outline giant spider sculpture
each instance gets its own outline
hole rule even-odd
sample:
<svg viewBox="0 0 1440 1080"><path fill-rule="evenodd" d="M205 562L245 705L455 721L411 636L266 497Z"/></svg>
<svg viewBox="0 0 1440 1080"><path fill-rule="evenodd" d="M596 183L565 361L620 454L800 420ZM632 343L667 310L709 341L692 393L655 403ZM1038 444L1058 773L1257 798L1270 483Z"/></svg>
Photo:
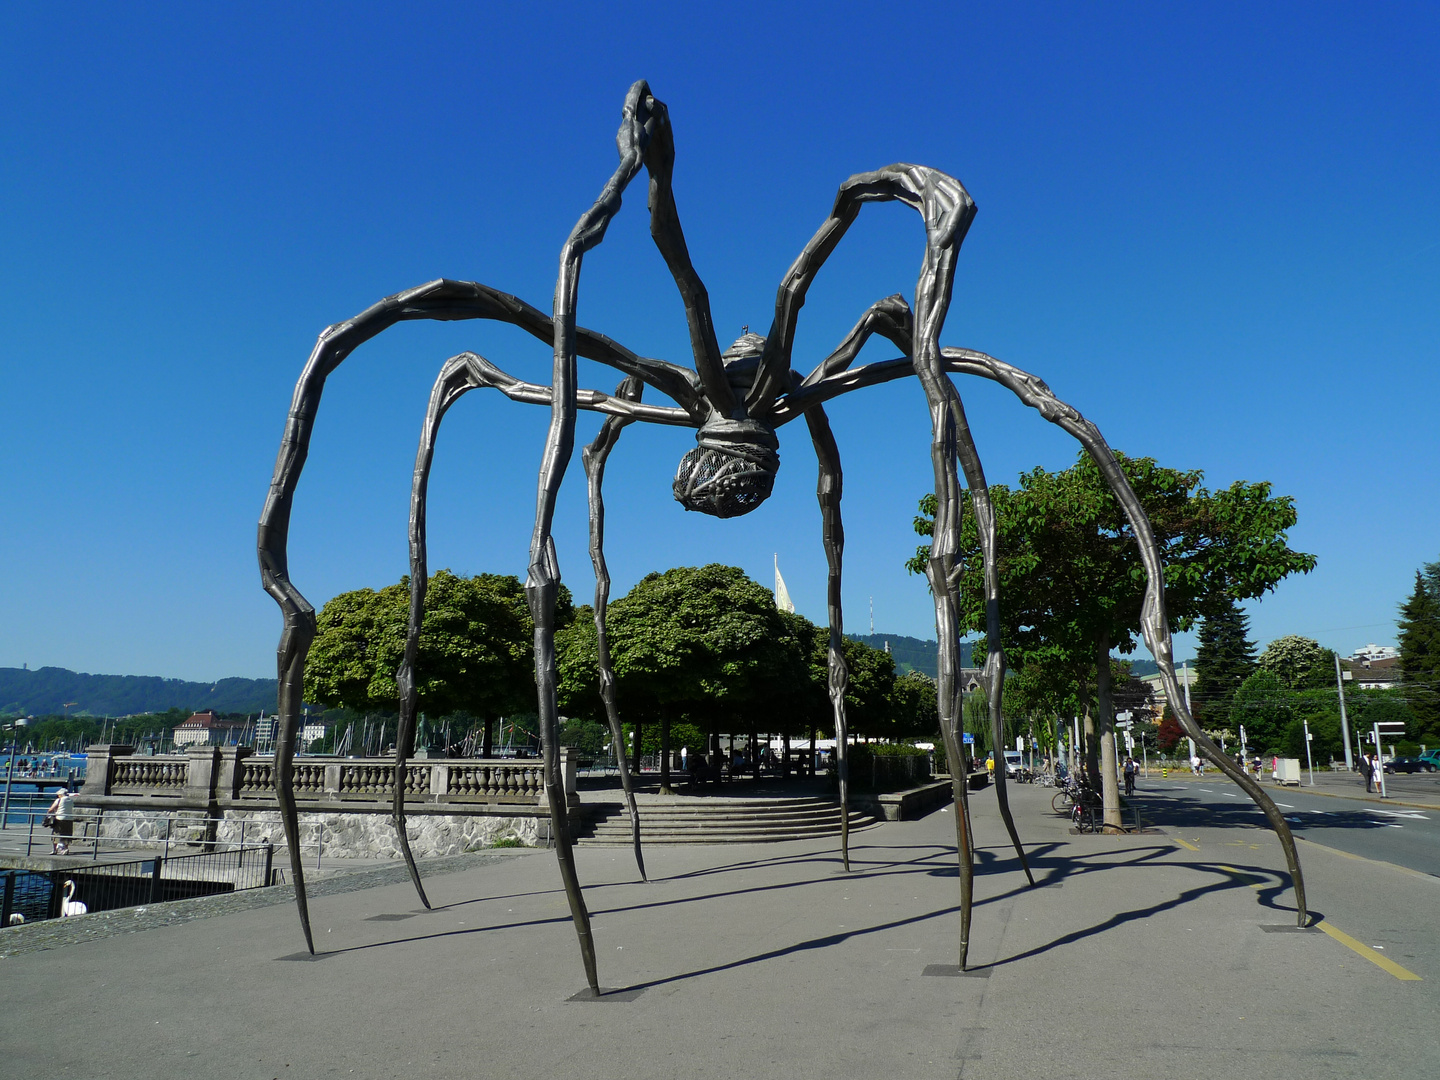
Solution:
<svg viewBox="0 0 1440 1080"><path fill-rule="evenodd" d="M313 951L291 774L306 654L316 631L315 612L288 577L287 540L291 507L326 378L357 346L399 321L489 319L511 323L554 345L551 385L521 382L470 351L446 361L432 391L415 466L410 514L411 610L404 660L397 674L401 708L392 799L400 846L422 901L429 905L409 847L404 814L407 757L414 741L418 639L427 583L425 516L427 483L439 424L448 407L470 389L490 386L516 401L550 406L551 418L540 469L526 590L535 629L535 670L551 831L591 993L600 993L588 912L575 870L564 790L559 770L554 609L560 572L551 531L557 493L574 450L577 408L606 414L600 435L582 454L589 487L600 686L613 738L622 746L604 622L609 583L603 552L603 476L607 457L625 425L638 421L696 428L697 446L682 457L673 492L685 508L724 518L747 513L769 497L779 464L777 430L799 416L805 419L819 462L818 490L828 568L829 649L828 688L833 706L841 800L841 855L849 870L845 694L848 674L841 652L842 476L839 452L822 405L841 393L912 375L920 381L929 407L937 510L927 575L934 598L939 647L938 715L949 762L962 762L957 604L961 472L972 497L982 548L989 649L982 676L998 746L1002 739L1001 694L1003 678L993 512L982 468L951 374L975 375L997 382L1077 439L1094 459L1130 522L1148 577L1141 627L1181 724L1203 753L1252 797L1280 837L1294 885L1299 923L1307 921L1303 880L1292 836L1275 803L1200 731L1183 704L1173 665L1159 552L1148 518L1100 432L1037 378L978 351L940 346L958 252L976 209L960 182L934 169L904 163L853 176L840 186L832 211L781 281L769 335L747 334L722 354L712 322L707 293L688 256L671 186L675 147L667 109L641 80L627 94L617 141L621 163L563 246L551 316L513 296L478 283L439 280L399 293L322 333L297 384L257 538L262 582L285 616L278 652L280 730L274 774L306 944ZM639 356L599 333L575 325L582 256L601 242L628 185L644 166L648 174L651 232L684 300L695 368ZM795 329L809 286L866 201L903 201L922 215L926 244L912 309L899 294L876 301L834 351L803 377L790 366ZM973 891L973 856L964 769L952 768L960 889L959 969L966 967ZM609 365L625 375L614 395L577 387L577 355ZM851 367L864 344L875 333L892 342L901 354L895 359ZM998 805L1025 874L1034 883L1009 809L1003 770L995 771ZM628 768L618 754L639 871L644 876L639 827ZM668 397L674 405L641 403L644 385Z"/></svg>

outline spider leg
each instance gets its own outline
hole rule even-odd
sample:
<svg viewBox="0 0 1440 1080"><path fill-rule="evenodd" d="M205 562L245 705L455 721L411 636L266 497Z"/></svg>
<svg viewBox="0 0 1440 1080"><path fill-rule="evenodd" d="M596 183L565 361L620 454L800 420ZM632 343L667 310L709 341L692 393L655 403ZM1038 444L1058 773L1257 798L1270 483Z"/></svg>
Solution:
<svg viewBox="0 0 1440 1080"><path fill-rule="evenodd" d="M399 694L399 713L393 793L393 818L399 846L422 904L430 907L409 843L405 811L407 760L413 749L418 698L415 670L428 583L427 527L426 520L428 481L440 422L448 408L466 391L478 385L485 385L483 370L468 363L469 357L463 355L446 362L432 389L413 472L409 525L409 546L411 597L404 656L396 677Z"/></svg>
<svg viewBox="0 0 1440 1080"><path fill-rule="evenodd" d="M819 469L817 495L822 514L823 541L828 567L827 599L829 624L828 666L828 690L834 716L836 759L841 811L841 850L843 868L849 872L849 785L847 751L848 732L845 699L849 672L841 650L843 635L843 618L841 588L844 534L841 512L843 476L837 444L823 409L818 407L805 413L805 418L815 447Z"/></svg>
<svg viewBox="0 0 1440 1080"><path fill-rule="evenodd" d="M968 349L946 348L940 351L946 372L982 377L1003 385L1046 420L1056 424L1076 438L1095 461L1130 522L1148 579L1142 615L1142 634L1158 666L1167 695L1186 732L1217 767L1243 788L1264 814L1281 843L1296 893L1298 923L1304 925L1308 917L1304 881L1292 832L1278 808L1263 789L1238 767L1198 728L1183 701L1173 663L1173 649L1165 608L1162 562L1149 519L1100 431L1075 409L1057 398L1041 378L980 352ZM779 425L839 394L914 374L914 363L906 356L846 371L810 386L784 400L773 415Z"/></svg>
<svg viewBox="0 0 1440 1080"><path fill-rule="evenodd" d="M404 659L396 675L400 694L400 716L396 750L396 785L393 795L394 817L399 845L423 904L429 906L408 842L405 824L405 785L399 781L405 776L406 759L412 751L418 695L414 674L428 582L427 532L426 517L428 485L439 428L446 412L465 393L478 388L495 388L513 400L534 404L551 404L551 388L517 380L472 351L453 357L442 366L431 393L413 472L409 534L411 598ZM641 382L638 376L628 376L614 397L592 390L577 391L578 407L610 414L608 422L623 426L636 420L685 425L693 423L684 409L640 405ZM622 773L622 782L628 786L628 773Z"/></svg>
<svg viewBox="0 0 1440 1080"><path fill-rule="evenodd" d="M649 200L652 238L670 270L682 297L697 372L711 406L723 416L737 418L738 403L726 377L713 322L707 291L690 259L673 194L672 181L675 152L673 134L666 106L650 95L648 85L642 80L631 87L631 98L644 103L653 120L644 159L649 179Z"/></svg>
<svg viewBox="0 0 1440 1080"><path fill-rule="evenodd" d="M1174 669L1172 643L1165 606L1162 561L1150 521L1101 432L1075 409L1058 399L1041 379L974 350L944 349L943 354L947 369L988 378L1009 388L1021 401L1076 438L1095 462L1128 518L1148 576L1141 620L1142 634L1156 661L1171 705L1185 730L1209 760L1246 791L1265 816L1281 843L1296 892L1297 925L1305 926L1308 919L1304 882L1293 835L1283 815L1268 794L1201 731L1186 707Z"/></svg>
<svg viewBox="0 0 1440 1080"><path fill-rule="evenodd" d="M594 614L597 636L597 661L600 690L631 822L633 850L642 881L647 881L642 852L640 822L617 706L615 680L609 652L606 625L606 611L611 582L603 550L605 514L602 489L606 461L623 428L632 421L628 417L612 416L607 418L595 440L582 451L582 462L587 476L590 512L590 551L596 578ZM615 398L638 401L643 388L638 378L630 375L617 387Z"/></svg>
<svg viewBox="0 0 1440 1080"><path fill-rule="evenodd" d="M845 371L854 360L870 337L877 333L891 341L908 354L912 346L913 336L913 315L903 296L895 294L873 304L835 350L799 383L799 387L807 387Z"/></svg>
<svg viewBox="0 0 1440 1080"><path fill-rule="evenodd" d="M580 218L562 249L553 307L554 347L551 418L539 475L536 514L525 590L535 628L535 658L538 708L548 800L557 859L579 942L590 992L599 995L595 953L588 912L576 873L564 789L559 769L554 613L560 574L551 528L560 485L573 452L576 411L576 349L575 320L581 264L584 254L602 241L607 226L620 207L622 191L640 170L652 134L663 121L652 109L657 105L643 80L630 89L617 139L621 160L595 204Z"/></svg>
<svg viewBox="0 0 1440 1080"><path fill-rule="evenodd" d="M353 318L322 331L296 385L271 483L257 530L257 554L263 586L282 610L283 627L277 650L279 737L275 766L276 797L289 852L298 910L308 950L314 953L293 785L294 742L301 724L305 659L316 632L314 608L290 580L288 570L288 531L295 490L303 470L327 378L356 347L399 322L426 319L446 321L484 319L508 322L534 335L553 342L553 324L547 316L518 298L479 283L439 279L383 299ZM677 402L696 426L705 416L695 375L679 366L638 356L606 337L584 328L572 327L572 337L579 354L640 377Z"/></svg>
<svg viewBox="0 0 1440 1080"><path fill-rule="evenodd" d="M986 611L987 656L983 674L992 724L992 746L1001 749L1004 739L1002 705L1005 662L1001 644L999 606L1000 595L998 571L995 516L981 462L973 440L960 396L948 378L944 381L949 386L950 408L955 429L957 453L971 498L984 564L984 580ZM1035 884L1023 846L1019 838L1008 801L1006 768L997 767L995 774L996 796L1001 815L1029 884Z"/></svg>
<svg viewBox="0 0 1440 1080"><path fill-rule="evenodd" d="M900 200L923 214L933 250L958 250L976 209L962 185L954 178L931 168L901 163L872 172L853 175L840 186L831 212L788 270L777 291L775 314L766 343L760 369L746 398L746 407L754 412L764 411L786 387L798 315L814 278L860 212L863 202ZM953 271L933 280L945 300L937 313L942 324L953 278ZM922 278L941 268L932 264L928 250ZM922 305L922 292L927 292L923 281L916 298L917 315ZM919 337L923 325L917 317L914 333Z"/></svg>
<svg viewBox="0 0 1440 1080"><path fill-rule="evenodd" d="M956 394L946 374L938 340L952 295L955 260L976 208L960 182L931 168L899 164L851 177L841 185L831 213L791 267L778 291L775 319L749 400L769 402L784 384L780 377L787 368L799 309L816 274L855 219L864 201L902 201L922 214L927 240L915 295L910 367L924 389L932 423L932 460L937 508L927 574L934 598L939 649L938 692L941 726L948 750L959 741L959 618L955 592L961 505L957 458L962 440L952 404ZM959 849L962 879L960 967L966 966L972 895L966 870L971 858L967 833L961 828ZM816 396L827 380L824 375L793 397ZM973 445L966 439L966 457L973 453ZM987 665L987 675L999 675L999 671Z"/></svg>

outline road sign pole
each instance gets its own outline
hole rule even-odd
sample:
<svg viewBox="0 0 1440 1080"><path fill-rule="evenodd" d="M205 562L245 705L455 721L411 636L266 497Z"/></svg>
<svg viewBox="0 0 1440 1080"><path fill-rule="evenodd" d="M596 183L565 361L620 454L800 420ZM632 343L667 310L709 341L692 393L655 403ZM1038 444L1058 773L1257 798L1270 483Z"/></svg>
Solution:
<svg viewBox="0 0 1440 1080"><path fill-rule="evenodd" d="M1308 729L1308 721L1302 720L1302 725L1305 738L1307 761L1307 765L1310 776L1310 786L1315 786L1312 754L1311 753L1311 743L1312 737Z"/></svg>

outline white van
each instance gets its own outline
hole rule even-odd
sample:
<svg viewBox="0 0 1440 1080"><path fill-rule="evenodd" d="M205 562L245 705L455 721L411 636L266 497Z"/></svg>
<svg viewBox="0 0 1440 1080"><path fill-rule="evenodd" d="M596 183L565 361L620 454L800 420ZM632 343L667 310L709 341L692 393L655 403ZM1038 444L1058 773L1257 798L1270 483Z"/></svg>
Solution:
<svg viewBox="0 0 1440 1080"><path fill-rule="evenodd" d="M1020 751L1006 750L1003 754L1006 770L1007 779L1013 779L1019 777L1023 770L1023 759ZM987 757L987 761L993 760L994 756L992 752Z"/></svg>

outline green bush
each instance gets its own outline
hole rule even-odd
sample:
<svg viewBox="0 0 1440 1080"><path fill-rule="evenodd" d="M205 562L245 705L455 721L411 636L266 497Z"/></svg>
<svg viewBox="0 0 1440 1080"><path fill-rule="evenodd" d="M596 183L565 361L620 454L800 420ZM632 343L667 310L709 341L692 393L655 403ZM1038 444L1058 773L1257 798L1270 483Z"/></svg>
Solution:
<svg viewBox="0 0 1440 1080"><path fill-rule="evenodd" d="M885 791L902 790L929 779L928 752L909 744L864 743L851 746L848 753L850 783L852 790L867 791ZM832 759L830 772L832 790L838 789L838 776Z"/></svg>
<svg viewBox="0 0 1440 1080"><path fill-rule="evenodd" d="M866 750L877 757L927 757L929 752L914 745L906 743L891 744L887 743L877 743L873 744L862 744L856 748Z"/></svg>

